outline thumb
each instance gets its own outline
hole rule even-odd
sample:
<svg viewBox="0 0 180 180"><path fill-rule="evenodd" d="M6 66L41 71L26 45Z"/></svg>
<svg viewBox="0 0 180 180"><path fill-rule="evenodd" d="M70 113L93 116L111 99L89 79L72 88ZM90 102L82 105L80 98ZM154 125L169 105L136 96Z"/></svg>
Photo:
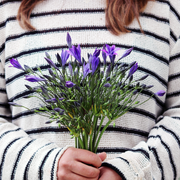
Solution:
<svg viewBox="0 0 180 180"><path fill-rule="evenodd" d="M105 152L104 152L97 154L100 158L103 162L106 158L107 156L107 154Z"/></svg>

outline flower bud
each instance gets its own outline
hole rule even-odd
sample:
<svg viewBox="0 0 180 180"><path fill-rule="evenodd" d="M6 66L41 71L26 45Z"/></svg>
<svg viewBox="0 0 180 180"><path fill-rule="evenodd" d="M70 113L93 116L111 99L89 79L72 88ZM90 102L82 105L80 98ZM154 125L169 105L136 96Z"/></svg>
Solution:
<svg viewBox="0 0 180 180"><path fill-rule="evenodd" d="M76 85L74 83L70 81L66 81L65 87L66 86L67 88L71 88Z"/></svg>
<svg viewBox="0 0 180 180"><path fill-rule="evenodd" d="M106 83L105 85L104 83L104 87L111 87L111 84L110 83Z"/></svg>
<svg viewBox="0 0 180 180"><path fill-rule="evenodd" d="M106 81L109 81L110 79L110 77L108 77L107 76Z"/></svg>

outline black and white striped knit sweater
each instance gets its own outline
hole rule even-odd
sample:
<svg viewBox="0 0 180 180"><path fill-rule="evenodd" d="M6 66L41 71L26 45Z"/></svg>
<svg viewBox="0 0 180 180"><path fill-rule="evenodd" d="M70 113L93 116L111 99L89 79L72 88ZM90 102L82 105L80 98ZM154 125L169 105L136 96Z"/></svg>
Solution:
<svg viewBox="0 0 180 180"><path fill-rule="evenodd" d="M20 0L0 0L0 180L36 180L40 179L49 180L56 180L57 161L68 146L74 146L74 139L71 139L68 130L62 127L58 128L56 124L45 125L47 120L41 116L31 113L23 108L18 107L9 107L7 102L12 101L26 106L30 108L38 108L39 102L35 99L24 99L23 96L29 94L24 85L29 83L24 81L24 74L17 69L10 67L10 63L9 59L13 57L18 59L21 64L25 64L35 68L37 63L45 70L49 67L44 59L45 52L47 52L55 59L55 54L63 48L67 48L66 43L66 33L69 32L73 40L73 44L81 44L83 55L86 59L86 53L94 51L95 47L101 47L105 44L114 44L124 50L131 47L134 47L132 54L123 60L127 64L138 60L139 68L135 76L140 77L145 74L150 74L144 83L155 87L142 93L140 98L143 100L148 98L152 93L161 90L166 90L166 96L162 97L154 97L150 100L141 106L132 110L116 121L116 128L110 126L104 134L99 147L98 152L105 151L108 155L106 162L102 165L110 167L120 174L122 179L133 180L137 179L176 180L180 177L180 38L180 0L158 0L154 2L149 2L145 10L140 16L140 20L144 34L141 33L140 28L136 19L128 28L132 32L118 36L112 35L105 27L105 16L104 12L105 4L105 0L46 0L36 6L32 13L31 20L32 25L37 29L34 31L27 31L22 29L19 25L16 19L17 12L20 4Z"/></svg>

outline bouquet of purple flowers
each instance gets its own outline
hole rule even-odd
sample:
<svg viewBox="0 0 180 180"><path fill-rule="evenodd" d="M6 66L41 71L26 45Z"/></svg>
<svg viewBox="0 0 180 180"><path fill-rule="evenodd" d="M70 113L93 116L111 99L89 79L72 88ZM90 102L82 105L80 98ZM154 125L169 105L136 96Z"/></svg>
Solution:
<svg viewBox="0 0 180 180"><path fill-rule="evenodd" d="M61 55L57 54L56 57L58 63L55 64L47 52L45 59L49 65L48 74L43 74L42 70L37 65L37 70L34 70L25 64L23 68L16 59L10 59L12 66L26 72L25 80L37 83L37 86L33 87L26 85L26 88L30 91L35 92L35 95L26 96L25 98L37 97L42 101L42 105L37 109L31 111L50 118L46 123L51 123L55 121L59 126L64 125L69 130L71 135L75 138L75 147L89 150L96 153L100 140L104 132L111 123L115 124L115 120L133 108L138 106L149 100L154 94L149 98L146 101L140 102L137 99L140 93L144 90L149 89L154 86L142 84L139 83L149 76L147 75L134 80L133 76L138 68L138 63L134 62L128 65L120 62L121 59L129 55L134 48L127 49L124 53L116 62L117 52L120 48L116 48L115 45L110 46L105 44L102 49L95 49L94 54L88 54L88 62L81 55L81 50L80 45L76 46L73 46L69 33L67 33L67 38L68 50L62 50ZM163 91L158 91L155 95L163 96L165 92ZM22 106L12 102L8 103L15 106ZM101 62L99 57L102 54L103 61ZM105 117L109 118L107 122L104 121ZM67 62L69 62L67 67Z"/></svg>

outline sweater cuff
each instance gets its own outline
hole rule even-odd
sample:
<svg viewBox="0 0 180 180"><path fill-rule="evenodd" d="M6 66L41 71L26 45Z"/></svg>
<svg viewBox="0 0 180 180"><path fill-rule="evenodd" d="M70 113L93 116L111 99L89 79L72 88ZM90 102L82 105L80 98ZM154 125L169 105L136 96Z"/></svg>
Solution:
<svg viewBox="0 0 180 180"><path fill-rule="evenodd" d="M55 152L52 152L52 153L47 160L45 166L44 164L43 174L42 172L43 178L41 179L57 180L57 172L58 164L59 160L63 154L67 149L68 148L72 146L67 146L61 149L57 148L59 149L55 149L51 150Z"/></svg>
<svg viewBox="0 0 180 180"><path fill-rule="evenodd" d="M106 161L108 162L103 162L102 166L104 166L108 167L112 169L120 175L123 180L133 180L146 179L150 180L152 179L151 170L151 165L148 153L148 148L146 143L145 142L141 142L141 143L131 150L127 151L124 153L120 154L120 156L113 159Z"/></svg>

